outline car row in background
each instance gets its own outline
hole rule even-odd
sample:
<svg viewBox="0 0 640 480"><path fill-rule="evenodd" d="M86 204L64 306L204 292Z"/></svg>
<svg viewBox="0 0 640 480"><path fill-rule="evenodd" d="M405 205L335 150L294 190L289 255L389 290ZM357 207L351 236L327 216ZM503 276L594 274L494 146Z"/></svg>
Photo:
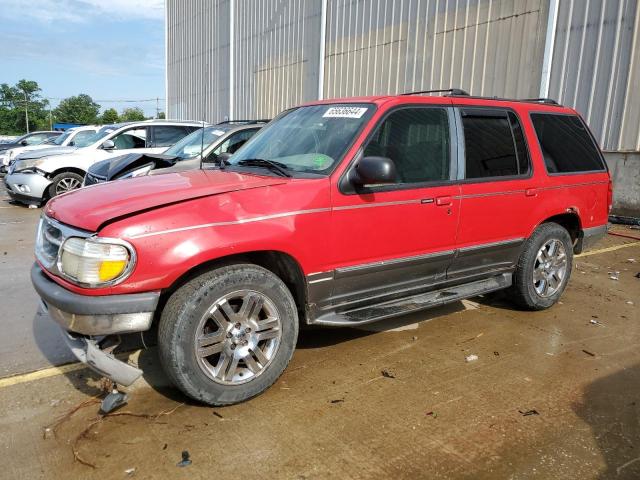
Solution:
<svg viewBox="0 0 640 480"><path fill-rule="evenodd" d="M7 156L7 152L16 148L38 145L48 140L59 136L64 133L60 131L38 131L25 134L11 141L0 143L0 172L4 173L9 162Z"/></svg>
<svg viewBox="0 0 640 480"><path fill-rule="evenodd" d="M60 135L54 136L50 136L40 143L28 145L28 144L15 147L0 152L0 171L5 173L11 160L27 152L39 151L43 154L49 155L57 151L62 153L71 151L77 148L87 146L91 139L99 129L99 126L90 125L85 126L70 128Z"/></svg>
<svg viewBox="0 0 640 480"><path fill-rule="evenodd" d="M265 124L268 120L241 121L225 122L196 130L170 147L161 154L156 154L138 151L97 162L90 167L85 177L84 185L91 185L113 180L136 177L145 175L175 172L199 168L201 164L217 165L219 156L224 153L233 154Z"/></svg>
<svg viewBox="0 0 640 480"><path fill-rule="evenodd" d="M149 120L145 121L115 124L103 126L92 136L84 141L82 147L60 147L22 153L11 160L4 181L9 195L13 200L27 204L39 205L52 197L81 187L87 170L96 162L129 153L162 153L169 147L191 133L204 127L202 122L163 120Z"/></svg>

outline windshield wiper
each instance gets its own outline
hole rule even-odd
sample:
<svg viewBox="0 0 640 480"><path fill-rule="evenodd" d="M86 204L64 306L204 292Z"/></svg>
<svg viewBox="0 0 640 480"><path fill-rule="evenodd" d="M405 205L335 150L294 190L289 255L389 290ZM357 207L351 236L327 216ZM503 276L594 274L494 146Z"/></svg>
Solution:
<svg viewBox="0 0 640 480"><path fill-rule="evenodd" d="M257 158L247 159L238 161L236 165L245 166L251 166L264 167L282 176L287 177L293 177L287 170L288 166L282 163L270 160Z"/></svg>

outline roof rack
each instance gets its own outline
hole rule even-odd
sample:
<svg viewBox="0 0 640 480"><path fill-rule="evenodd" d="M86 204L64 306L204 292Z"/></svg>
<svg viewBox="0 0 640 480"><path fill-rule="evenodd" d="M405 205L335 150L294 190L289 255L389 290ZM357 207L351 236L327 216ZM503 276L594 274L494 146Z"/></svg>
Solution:
<svg viewBox="0 0 640 480"><path fill-rule="evenodd" d="M559 105L559 104L556 100L549 98L528 98L524 99L520 99L519 101L527 102L546 103L546 104Z"/></svg>
<svg viewBox="0 0 640 480"><path fill-rule="evenodd" d="M244 120L240 119L238 120L227 120L217 123L217 125L228 124L237 124L235 123L244 124L252 124L263 123L267 123L271 121L270 119L264 119Z"/></svg>
<svg viewBox="0 0 640 480"><path fill-rule="evenodd" d="M415 95L431 93L442 93L446 92L452 96L469 96L469 93L464 90L456 88L451 88L449 89L440 89L430 90L418 91L402 93L401 95L405 96L410 95Z"/></svg>

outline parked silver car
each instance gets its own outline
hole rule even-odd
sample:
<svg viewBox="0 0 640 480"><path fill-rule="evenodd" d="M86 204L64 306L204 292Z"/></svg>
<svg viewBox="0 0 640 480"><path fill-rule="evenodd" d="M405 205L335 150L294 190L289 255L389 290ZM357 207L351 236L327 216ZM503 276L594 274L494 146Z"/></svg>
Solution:
<svg viewBox="0 0 640 480"><path fill-rule="evenodd" d="M95 135L88 146L67 151L47 153L42 157L36 152L25 152L9 165L9 173L4 179L9 195L13 200L26 204L38 205L50 198L81 187L86 172L93 164L101 160L118 156L124 153L160 153L195 130L202 128L202 123L170 120L152 120L103 126Z"/></svg>
<svg viewBox="0 0 640 480"><path fill-rule="evenodd" d="M259 130L268 120L257 120L255 121L246 121L226 122L195 131L160 154L136 153L131 153L98 162L90 167L85 177L84 186L113 180L181 171L199 168L202 154L203 163L216 164L219 154L226 153L232 154L237 150Z"/></svg>

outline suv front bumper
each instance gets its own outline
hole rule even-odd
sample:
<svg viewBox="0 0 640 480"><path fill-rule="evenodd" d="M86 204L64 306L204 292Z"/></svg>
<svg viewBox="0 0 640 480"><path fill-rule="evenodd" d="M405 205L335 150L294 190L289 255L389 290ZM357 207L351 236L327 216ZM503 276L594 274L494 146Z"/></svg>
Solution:
<svg viewBox="0 0 640 480"><path fill-rule="evenodd" d="M39 295L46 310L54 321L58 323L64 331L64 339L74 355L81 361L97 372L124 386L130 385L142 374L141 370L117 359L111 354L100 349L99 342L106 336L146 331L150 328L161 292L150 292L123 295L87 296L74 293L57 284L48 277L37 263L32 266L31 275L32 284Z"/></svg>
<svg viewBox="0 0 640 480"><path fill-rule="evenodd" d="M36 204L41 202L48 188L52 182L43 176L35 173L10 173L4 177L6 189L12 199L27 204Z"/></svg>

